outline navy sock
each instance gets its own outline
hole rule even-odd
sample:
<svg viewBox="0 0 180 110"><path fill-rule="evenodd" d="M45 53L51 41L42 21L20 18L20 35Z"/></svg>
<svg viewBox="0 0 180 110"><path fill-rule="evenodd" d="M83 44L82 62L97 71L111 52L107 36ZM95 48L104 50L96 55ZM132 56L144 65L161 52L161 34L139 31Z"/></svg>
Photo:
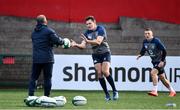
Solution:
<svg viewBox="0 0 180 110"><path fill-rule="evenodd" d="M107 91L106 83L104 78L99 78L99 80L100 84L103 89L106 95L107 93L108 95L108 89Z"/></svg>
<svg viewBox="0 0 180 110"><path fill-rule="evenodd" d="M113 91L117 91L112 77L110 74L108 77L106 77L107 80L111 86Z"/></svg>

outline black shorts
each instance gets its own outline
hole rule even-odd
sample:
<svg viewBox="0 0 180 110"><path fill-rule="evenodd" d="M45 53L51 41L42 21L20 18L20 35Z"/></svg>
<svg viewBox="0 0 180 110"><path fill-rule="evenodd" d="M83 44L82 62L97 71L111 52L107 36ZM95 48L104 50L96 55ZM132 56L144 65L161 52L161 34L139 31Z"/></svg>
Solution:
<svg viewBox="0 0 180 110"><path fill-rule="evenodd" d="M107 62L111 62L111 53L109 52L105 52L107 53L99 54L92 54L93 63L95 64L100 63Z"/></svg>
<svg viewBox="0 0 180 110"><path fill-rule="evenodd" d="M158 70L158 75L165 73L164 66L165 68L166 63L167 62L165 62L163 67L158 67L158 64L161 62L155 62L157 63L153 63L153 66L155 67L152 67Z"/></svg>

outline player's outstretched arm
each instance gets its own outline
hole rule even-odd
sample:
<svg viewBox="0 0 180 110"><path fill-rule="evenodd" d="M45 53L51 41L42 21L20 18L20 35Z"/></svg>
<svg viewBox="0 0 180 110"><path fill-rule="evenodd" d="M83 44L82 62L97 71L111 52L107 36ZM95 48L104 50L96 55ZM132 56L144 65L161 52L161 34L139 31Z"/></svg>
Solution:
<svg viewBox="0 0 180 110"><path fill-rule="evenodd" d="M138 60L138 59L144 55L146 51L144 45L141 50L136 59Z"/></svg>
<svg viewBox="0 0 180 110"><path fill-rule="evenodd" d="M86 48L86 42L84 40L79 44L73 40L71 38L71 47L76 47L80 49L82 49Z"/></svg>
<svg viewBox="0 0 180 110"><path fill-rule="evenodd" d="M82 35L81 33L81 37L86 43L94 45L100 45L102 42L104 38L105 37L99 36L95 39L93 40L88 40L83 33Z"/></svg>

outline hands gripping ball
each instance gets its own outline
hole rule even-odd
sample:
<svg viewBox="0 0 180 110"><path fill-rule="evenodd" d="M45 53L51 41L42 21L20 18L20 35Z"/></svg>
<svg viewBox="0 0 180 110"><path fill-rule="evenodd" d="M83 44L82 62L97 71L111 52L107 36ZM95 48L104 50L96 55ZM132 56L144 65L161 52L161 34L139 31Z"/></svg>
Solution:
<svg viewBox="0 0 180 110"><path fill-rule="evenodd" d="M83 96L75 96L72 100L72 104L76 106L82 106L87 104L87 99Z"/></svg>
<svg viewBox="0 0 180 110"><path fill-rule="evenodd" d="M66 49L69 48L70 48L71 44L70 40L67 38L62 39L64 40L64 45L63 43L62 48Z"/></svg>

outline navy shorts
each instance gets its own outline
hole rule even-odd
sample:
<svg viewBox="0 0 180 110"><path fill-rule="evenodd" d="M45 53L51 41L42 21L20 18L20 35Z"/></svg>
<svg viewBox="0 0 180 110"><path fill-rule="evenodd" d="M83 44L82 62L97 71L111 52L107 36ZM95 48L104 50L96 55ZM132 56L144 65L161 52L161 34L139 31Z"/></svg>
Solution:
<svg viewBox="0 0 180 110"><path fill-rule="evenodd" d="M105 52L107 53L99 54L92 54L93 63L95 64L100 63L107 62L111 62L111 53L109 52Z"/></svg>
<svg viewBox="0 0 180 110"><path fill-rule="evenodd" d="M155 62L157 63L153 63L154 68L158 70L158 75L165 73L165 72L164 68L166 64L166 62L165 62L163 67L158 67L158 64L161 62Z"/></svg>

